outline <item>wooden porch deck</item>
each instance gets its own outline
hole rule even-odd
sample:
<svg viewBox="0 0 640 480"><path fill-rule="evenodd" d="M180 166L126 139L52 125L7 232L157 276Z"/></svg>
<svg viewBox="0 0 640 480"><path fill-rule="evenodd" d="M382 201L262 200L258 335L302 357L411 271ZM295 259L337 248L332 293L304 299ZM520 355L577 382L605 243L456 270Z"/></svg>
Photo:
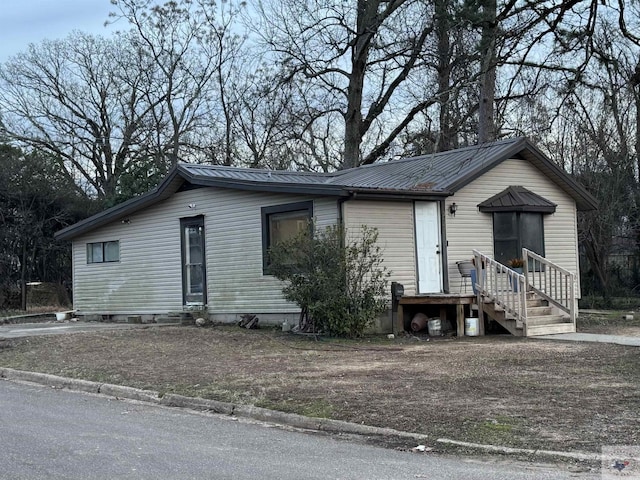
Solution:
<svg viewBox="0 0 640 480"><path fill-rule="evenodd" d="M405 306L428 305L440 305L440 320L446 319L446 306L456 306L456 331L458 336L464 336L465 318L465 305L472 305L477 303L477 297L475 294L445 293L434 293L432 294L424 294L409 296L403 296L399 298L398 302L396 322L394 326L394 333L398 334L406 330L405 325L404 310ZM484 335L484 326L479 324L479 334Z"/></svg>

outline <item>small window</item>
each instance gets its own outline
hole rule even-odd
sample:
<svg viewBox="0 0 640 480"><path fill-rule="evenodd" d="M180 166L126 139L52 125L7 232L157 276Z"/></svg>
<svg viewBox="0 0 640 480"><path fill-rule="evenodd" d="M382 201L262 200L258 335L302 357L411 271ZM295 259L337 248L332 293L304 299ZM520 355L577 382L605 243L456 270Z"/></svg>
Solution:
<svg viewBox="0 0 640 480"><path fill-rule="evenodd" d="M119 241L110 241L106 242L87 243L87 263L96 263L117 262L120 260L119 247Z"/></svg>
<svg viewBox="0 0 640 480"><path fill-rule="evenodd" d="M268 275L268 251L270 246L282 241L295 237L300 232L308 229L313 215L313 201L303 202L262 208L263 272Z"/></svg>
<svg viewBox="0 0 640 480"><path fill-rule="evenodd" d="M522 257L522 248L526 248L542 256L545 254L544 249L543 215L539 213L511 212L494 212L493 217L494 247L494 252L495 260L506 265L510 259Z"/></svg>

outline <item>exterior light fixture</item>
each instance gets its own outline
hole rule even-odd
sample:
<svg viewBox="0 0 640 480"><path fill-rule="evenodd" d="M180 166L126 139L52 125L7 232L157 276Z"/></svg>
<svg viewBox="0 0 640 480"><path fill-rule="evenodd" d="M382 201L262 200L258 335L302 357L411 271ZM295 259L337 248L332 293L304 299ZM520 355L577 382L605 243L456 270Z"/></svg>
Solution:
<svg viewBox="0 0 640 480"><path fill-rule="evenodd" d="M454 201L449 207L449 212L451 215L455 217L458 207L456 203Z"/></svg>
<svg viewBox="0 0 640 480"><path fill-rule="evenodd" d="M196 203L190 203L188 206L189 209L195 209L196 207Z"/></svg>

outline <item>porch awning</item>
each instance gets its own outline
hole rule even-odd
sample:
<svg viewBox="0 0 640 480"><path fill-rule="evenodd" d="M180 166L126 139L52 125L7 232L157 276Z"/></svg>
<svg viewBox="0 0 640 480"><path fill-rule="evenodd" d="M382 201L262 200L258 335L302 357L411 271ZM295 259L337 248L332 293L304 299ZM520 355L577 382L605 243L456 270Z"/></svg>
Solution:
<svg viewBox="0 0 640 480"><path fill-rule="evenodd" d="M521 186L510 186L504 190L479 204L478 207L481 212L524 212L547 213L554 213L556 209L557 205L541 196Z"/></svg>

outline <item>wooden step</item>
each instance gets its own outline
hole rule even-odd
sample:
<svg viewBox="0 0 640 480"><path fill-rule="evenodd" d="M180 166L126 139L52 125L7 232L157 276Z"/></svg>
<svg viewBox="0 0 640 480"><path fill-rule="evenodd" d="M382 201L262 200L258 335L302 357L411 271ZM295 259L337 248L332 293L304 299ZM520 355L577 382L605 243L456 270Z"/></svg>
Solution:
<svg viewBox="0 0 640 480"><path fill-rule="evenodd" d="M535 298L527 299L527 308L532 308L539 307L548 306L548 301L538 297Z"/></svg>
<svg viewBox="0 0 640 480"><path fill-rule="evenodd" d="M541 315L537 316L527 316L527 326L540 325L546 325L553 324L566 323L570 321L569 318L562 315Z"/></svg>
<svg viewBox="0 0 640 480"><path fill-rule="evenodd" d="M576 329L574 324L570 322L566 322L564 323L551 324L539 325L528 325L526 329L526 335L529 336L547 335L563 333L575 333Z"/></svg>
<svg viewBox="0 0 640 480"><path fill-rule="evenodd" d="M548 306L529 306L528 304L527 309L527 315L530 316L536 316L551 315L553 311L552 307Z"/></svg>

